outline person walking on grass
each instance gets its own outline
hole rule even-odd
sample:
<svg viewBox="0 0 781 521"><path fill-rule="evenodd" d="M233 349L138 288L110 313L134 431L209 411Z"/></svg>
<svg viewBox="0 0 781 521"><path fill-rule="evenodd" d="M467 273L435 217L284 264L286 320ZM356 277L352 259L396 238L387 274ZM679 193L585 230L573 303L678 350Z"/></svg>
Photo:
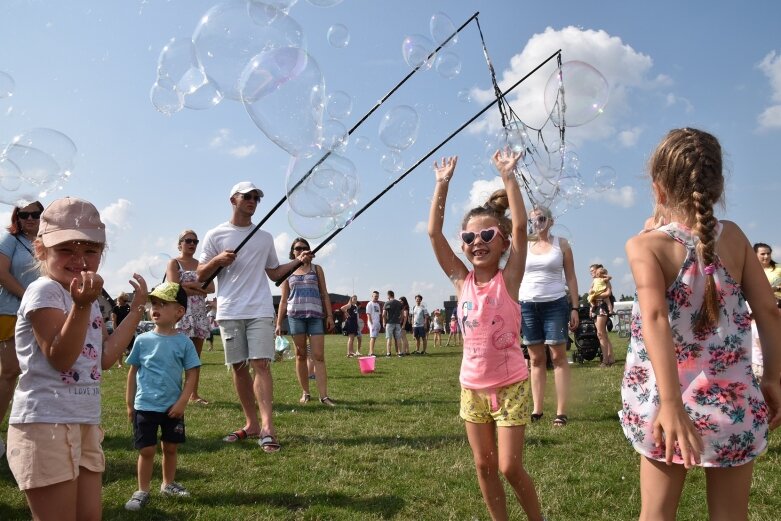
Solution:
<svg viewBox="0 0 781 521"><path fill-rule="evenodd" d="M412 309L413 333L416 343L416 349L413 354L426 354L427 348L427 337L429 326L429 314L425 304L422 301L422 296L419 294L415 296L415 305Z"/></svg>
<svg viewBox="0 0 781 521"><path fill-rule="evenodd" d="M688 469L698 465L705 468L708 516L712 520L747 521L754 459L767 449L768 431L781 425L781 323L773 294L747 238L735 223L717 220L712 209L723 197L722 149L716 137L704 131L686 128L670 131L651 156L649 169L656 214L665 224L635 236L626 243L626 251L638 293L632 312L632 335L626 359L622 388L623 409L618 413L624 434L640 455L640 520L675 520ZM759 386L751 371L751 322L747 302L751 307L761 341L765 370Z"/></svg>
<svg viewBox="0 0 781 521"><path fill-rule="evenodd" d="M305 404L310 401L309 374L315 374L320 403L334 408L335 402L328 396L327 387L328 380L324 356L325 332L334 330L333 312L323 270L321 266L307 262L302 264L281 284L281 296L277 316L275 335L281 336L284 319L288 317L289 332L293 339L296 351L296 374L303 393L298 403ZM289 258L293 259L302 252L312 250L306 238L297 237L291 245ZM308 368L308 361L311 357L314 363L314 371L310 372Z"/></svg>
<svg viewBox="0 0 781 521"><path fill-rule="evenodd" d="M371 299L366 306L366 311L370 336L369 345L369 356L375 356L375 344L381 328L381 307L379 303L379 292L375 290L372 292Z"/></svg>
<svg viewBox="0 0 781 521"><path fill-rule="evenodd" d="M402 343L401 334L401 325L402 303L396 299L393 291L389 290L387 293L387 300L383 306L382 319L382 324L385 328L386 342L386 357L391 357L391 342L394 342L397 356L402 357L400 349Z"/></svg>
<svg viewBox="0 0 781 521"><path fill-rule="evenodd" d="M183 486L175 481L178 445L185 442L185 429L184 412L197 383L201 363L193 341L175 328L176 324L185 315L188 304L188 295L179 283L165 282L152 290L149 295L151 306L150 315L155 329L137 337L126 363L130 366L127 379L126 400L128 417L133 425L134 437L134 447L139 450L137 469L138 489L125 504L125 510L139 511L148 503L159 428L162 451L162 473L161 494L176 497L186 497L190 494ZM182 386L182 372L185 380Z"/></svg>
<svg viewBox="0 0 781 521"><path fill-rule="evenodd" d="M442 231L449 184L457 163L457 157L444 158L434 165L436 183L431 204L428 231L435 257L459 296L458 307L464 342L460 379L462 389L460 415L465 420L467 436L472 450L482 496L493 520L508 520L505 492L499 474L504 475L529 520L536 521L543 519L534 483L523 465L525 428L530 416L530 390L527 369L520 346L521 313L516 297L524 274L526 247L525 207L515 176L516 165L522 154L497 150L492 159L504 184L504 190L495 191L485 204L469 211L462 222L461 248L472 269L468 268L456 254ZM503 270L499 265L506 253L507 257ZM504 214L509 206L510 219Z"/></svg>
<svg viewBox="0 0 781 521"><path fill-rule="evenodd" d="M461 345L461 337L456 309L454 309L450 320L449 327L449 333L448 337L447 342L444 346L450 346L451 339L454 339L456 347Z"/></svg>
<svg viewBox="0 0 781 521"><path fill-rule="evenodd" d="M230 220L207 232L197 270L201 283L222 267L216 278L217 316L224 348L226 364L231 366L234 384L245 419L244 426L224 436L223 441L230 443L250 438L259 438L259 444L265 452L277 452L281 449L273 423L272 405L273 401L273 384L270 364L274 357L274 308L267 277L278 279L300 264L312 262L313 254L308 251L301 252L295 259L286 264L279 263L271 234L263 230L257 230L237 254L234 249L254 230L252 218L263 196L263 192L252 183L246 181L235 184L228 195L232 210Z"/></svg>

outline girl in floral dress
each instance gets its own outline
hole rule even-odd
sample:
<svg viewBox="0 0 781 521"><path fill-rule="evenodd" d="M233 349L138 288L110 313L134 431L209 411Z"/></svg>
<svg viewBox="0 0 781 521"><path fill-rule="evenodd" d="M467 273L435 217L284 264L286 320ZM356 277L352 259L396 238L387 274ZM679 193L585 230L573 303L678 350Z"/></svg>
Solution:
<svg viewBox="0 0 781 521"><path fill-rule="evenodd" d="M751 370L751 334L747 300L751 304L761 337L766 366L772 376L781 372L781 323L777 320L773 294L747 239L736 223L716 220L712 207L722 199L724 182L719 141L710 134L692 129L671 130L650 160L650 173L656 202L654 226L627 241L626 250L638 290L632 314L631 338L623 380L621 422L625 435L640 454L641 519L674 519L688 468L697 465L705 468L710 519L746 520L754 458L766 449L768 430L781 424L781 387L778 378L755 380Z"/></svg>

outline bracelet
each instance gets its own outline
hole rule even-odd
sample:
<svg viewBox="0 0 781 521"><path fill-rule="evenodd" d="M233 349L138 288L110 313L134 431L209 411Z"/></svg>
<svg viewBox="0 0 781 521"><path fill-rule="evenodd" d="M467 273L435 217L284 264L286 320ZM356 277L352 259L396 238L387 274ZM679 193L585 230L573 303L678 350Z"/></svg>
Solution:
<svg viewBox="0 0 781 521"><path fill-rule="evenodd" d="M571 307L571 311L579 311L579 308L577 307Z"/></svg>

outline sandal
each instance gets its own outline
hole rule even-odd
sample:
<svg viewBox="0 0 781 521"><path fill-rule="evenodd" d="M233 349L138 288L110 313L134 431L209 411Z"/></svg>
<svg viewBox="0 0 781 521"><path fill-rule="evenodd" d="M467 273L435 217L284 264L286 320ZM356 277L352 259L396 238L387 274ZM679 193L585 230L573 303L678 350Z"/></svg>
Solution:
<svg viewBox="0 0 781 521"><path fill-rule="evenodd" d="M321 403L330 407L335 407L336 405L334 401L333 401L330 397L326 396L319 399Z"/></svg>
<svg viewBox="0 0 781 521"><path fill-rule="evenodd" d="M236 431L232 432L225 436L222 440L227 443L233 443L244 440L250 438L258 438L260 434L251 434L247 432L244 428L243 428Z"/></svg>
<svg viewBox="0 0 781 521"><path fill-rule="evenodd" d="M264 435L258 442L263 451L267 453L275 453L277 452L282 448L275 437L271 435Z"/></svg>
<svg viewBox="0 0 781 521"><path fill-rule="evenodd" d="M562 427L567 425L568 421L568 419L567 415L566 415L560 414L562 415L556 415L556 416L553 422L553 426L558 427Z"/></svg>
<svg viewBox="0 0 781 521"><path fill-rule="evenodd" d="M543 418L544 413L532 413L531 415L531 419L532 423L537 422Z"/></svg>
<svg viewBox="0 0 781 521"><path fill-rule="evenodd" d="M310 400L311 399L311 395L308 393L303 393L302 397L300 398L299 403L304 404L308 403Z"/></svg>

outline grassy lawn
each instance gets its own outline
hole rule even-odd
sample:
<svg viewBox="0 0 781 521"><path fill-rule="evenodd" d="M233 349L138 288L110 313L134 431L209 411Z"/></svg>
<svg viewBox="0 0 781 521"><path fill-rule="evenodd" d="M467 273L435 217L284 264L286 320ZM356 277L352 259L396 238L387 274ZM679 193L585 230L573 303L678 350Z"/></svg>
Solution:
<svg viewBox="0 0 781 521"><path fill-rule="evenodd" d="M302 407L292 359L274 363L275 420L283 451L265 455L253 441L227 445L220 440L228 432L242 426L243 419L218 340L212 352L204 351L200 393L213 403L187 408L187 443L180 448L177 479L191 491L193 497L183 500L164 498L157 493L161 478L158 459L153 480L153 497L146 509L133 515L122 508L136 487L136 456L124 404L126 369L116 369L104 374L103 407L104 448L107 462L103 493L104 519L182 519L343 520L386 519L411 520L487 520L462 422L458 416L460 348L431 349L428 357L378 358L376 373L362 376L356 360L345 358L345 338L329 335L326 344L330 395L339 404L335 410L321 405L313 382L313 401ZM573 402L567 428L553 428L553 373L549 373L544 420L527 428L526 466L536 483L546 517L552 520L636 520L639 511L638 458L623 437L617 419L622 367L600 369L596 361L573 366ZM781 436L774 434L768 453L759 459L755 469L750 511L752 520L777 519L781 506ZM0 520L30 519L23 494L17 489L4 457L0 462ZM679 520L706 519L704 473L697 469L690 473L679 513ZM613 337L620 362L627 340ZM511 500L511 518L524 519L520 506Z"/></svg>

